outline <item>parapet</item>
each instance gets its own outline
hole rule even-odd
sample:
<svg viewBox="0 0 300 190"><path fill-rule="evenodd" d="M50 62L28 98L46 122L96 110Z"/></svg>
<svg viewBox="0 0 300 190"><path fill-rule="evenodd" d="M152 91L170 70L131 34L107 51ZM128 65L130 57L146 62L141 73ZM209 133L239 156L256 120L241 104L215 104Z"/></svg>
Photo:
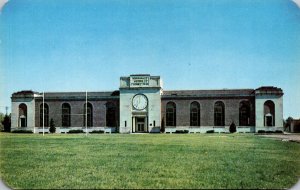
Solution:
<svg viewBox="0 0 300 190"><path fill-rule="evenodd" d="M160 76L151 76L148 74L132 74L132 75L124 77L120 77L120 89L132 88L162 88L162 82Z"/></svg>
<svg viewBox="0 0 300 190"><path fill-rule="evenodd" d="M257 88L255 91L255 95L277 95L282 96L284 94L281 88L276 87L272 86L264 86Z"/></svg>
<svg viewBox="0 0 300 190"><path fill-rule="evenodd" d="M30 90L22 90L24 91L19 91L12 94L12 98L30 98L35 97L40 95L40 93Z"/></svg>

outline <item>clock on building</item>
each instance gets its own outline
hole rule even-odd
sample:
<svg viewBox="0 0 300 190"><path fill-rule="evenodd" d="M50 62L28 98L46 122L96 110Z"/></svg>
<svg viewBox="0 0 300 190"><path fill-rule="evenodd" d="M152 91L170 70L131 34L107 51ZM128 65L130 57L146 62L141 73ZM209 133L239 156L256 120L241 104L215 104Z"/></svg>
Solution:
<svg viewBox="0 0 300 190"><path fill-rule="evenodd" d="M148 101L146 96L142 94L136 94L133 98L132 103L133 107L138 110L142 110L146 108L148 104Z"/></svg>

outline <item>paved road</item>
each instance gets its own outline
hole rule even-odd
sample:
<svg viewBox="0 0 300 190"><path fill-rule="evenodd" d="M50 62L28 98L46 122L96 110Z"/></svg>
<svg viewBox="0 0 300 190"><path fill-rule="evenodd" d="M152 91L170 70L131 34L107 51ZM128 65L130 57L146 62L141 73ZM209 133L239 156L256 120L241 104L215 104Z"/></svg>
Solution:
<svg viewBox="0 0 300 190"><path fill-rule="evenodd" d="M6 185L0 178L0 189L3 190L10 190L12 189L7 186Z"/></svg>
<svg viewBox="0 0 300 190"><path fill-rule="evenodd" d="M258 135L261 136L274 138L278 138L284 141L292 141L300 143L300 134L286 133L282 134L274 134L262 135Z"/></svg>

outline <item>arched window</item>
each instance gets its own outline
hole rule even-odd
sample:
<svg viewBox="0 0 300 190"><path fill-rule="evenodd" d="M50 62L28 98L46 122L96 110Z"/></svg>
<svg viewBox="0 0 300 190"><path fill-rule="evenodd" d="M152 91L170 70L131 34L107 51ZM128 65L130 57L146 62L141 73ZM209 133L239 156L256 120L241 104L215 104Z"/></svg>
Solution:
<svg viewBox="0 0 300 190"><path fill-rule="evenodd" d="M44 126L47 127L49 126L49 108L48 104L45 103L44 105L42 104L40 104L40 125L42 128L43 124L43 111L44 113Z"/></svg>
<svg viewBox="0 0 300 190"><path fill-rule="evenodd" d="M250 124L250 105L249 101L242 101L239 106L239 126L249 126Z"/></svg>
<svg viewBox="0 0 300 190"><path fill-rule="evenodd" d="M223 102L219 101L215 103L214 108L214 125L217 126L225 126L225 107Z"/></svg>
<svg viewBox="0 0 300 190"><path fill-rule="evenodd" d="M26 104L23 103L19 105L19 127L27 127L27 108Z"/></svg>
<svg viewBox="0 0 300 190"><path fill-rule="evenodd" d="M264 126L275 126L275 106L273 101L269 100L264 103Z"/></svg>
<svg viewBox="0 0 300 190"><path fill-rule="evenodd" d="M168 102L166 106L166 126L176 126L176 104L173 102Z"/></svg>
<svg viewBox="0 0 300 190"><path fill-rule="evenodd" d="M200 126L200 104L197 102L192 102L190 106L190 126Z"/></svg>
<svg viewBox="0 0 300 190"><path fill-rule="evenodd" d="M117 112L116 105L112 102L107 102L106 105L106 126L111 127L116 127L117 125L116 110Z"/></svg>
<svg viewBox="0 0 300 190"><path fill-rule="evenodd" d="M88 128L89 127L93 126L93 108L92 104L88 102L86 107L86 103L85 103L83 108L84 110L84 121L83 119L84 124L82 125L86 126L86 121L87 123ZM86 120L86 115L87 117L87 122Z"/></svg>
<svg viewBox="0 0 300 190"><path fill-rule="evenodd" d="M65 127L70 127L71 125L71 108L70 104L66 103L63 103L62 106L62 126Z"/></svg>

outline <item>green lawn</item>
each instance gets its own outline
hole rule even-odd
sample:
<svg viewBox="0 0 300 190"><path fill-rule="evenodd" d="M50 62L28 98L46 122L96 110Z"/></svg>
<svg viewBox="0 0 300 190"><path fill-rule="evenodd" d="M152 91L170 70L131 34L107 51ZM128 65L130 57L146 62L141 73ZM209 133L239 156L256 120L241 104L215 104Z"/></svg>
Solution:
<svg viewBox="0 0 300 190"><path fill-rule="evenodd" d="M125 135L119 134L94 134L87 137L83 134L53 135L21 134L13 134L1 133L0 138L0 160L1 178L9 187L30 189L35 188L154 188L288 188L294 185L300 177L300 144L256 136L252 134L142 134Z"/></svg>

